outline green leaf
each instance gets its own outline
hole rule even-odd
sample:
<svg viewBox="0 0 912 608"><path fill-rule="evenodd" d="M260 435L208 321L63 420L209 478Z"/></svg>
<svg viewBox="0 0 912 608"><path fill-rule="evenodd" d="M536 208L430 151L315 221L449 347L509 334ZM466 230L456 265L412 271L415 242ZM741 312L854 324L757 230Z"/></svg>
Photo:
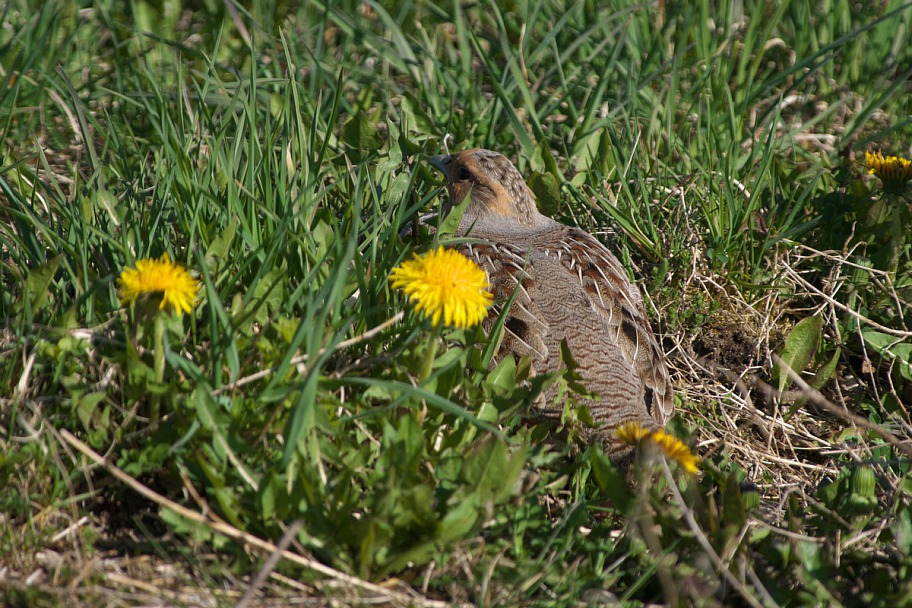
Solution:
<svg viewBox="0 0 912 608"><path fill-rule="evenodd" d="M419 461L424 453L425 439L421 425L413 415L405 415L400 418L398 428L398 441L396 442L398 457L402 459L403 465L408 468L417 468Z"/></svg>
<svg viewBox="0 0 912 608"><path fill-rule="evenodd" d="M832 358L820 367L808 381L809 385L818 390L822 389L827 382L833 375L837 369L841 354L841 349L837 349ZM803 396L799 396L784 416L784 420L789 421L794 414L806 403L807 398Z"/></svg>
<svg viewBox="0 0 912 608"><path fill-rule="evenodd" d="M723 509L724 523L728 524L740 529L745 525L746 521L745 507L741 492L740 484L735 474L730 474L726 479L722 489L723 493L722 501Z"/></svg>
<svg viewBox="0 0 912 608"><path fill-rule="evenodd" d="M204 524L186 518L167 508L162 508L160 512L160 517L175 533L183 535L191 535L196 541L203 542L214 542L218 545L224 545L228 543L228 537L214 533L210 527Z"/></svg>
<svg viewBox="0 0 912 608"><path fill-rule="evenodd" d="M311 371L307 376L302 389L298 392L297 399L293 405L284 430L284 436L286 443L282 459L283 465L288 466L291 462L293 456L299 447L302 452L306 452L303 446L313 429L315 422L316 394L319 375Z"/></svg>
<svg viewBox="0 0 912 608"><path fill-rule="evenodd" d="M312 224L309 235L314 241L316 247L315 256L322 257L328 253L335 241L336 237L335 231L330 221L327 221L324 217L320 217ZM269 273L279 272L279 268L274 268Z"/></svg>
<svg viewBox="0 0 912 608"><path fill-rule="evenodd" d="M809 385L819 390L826 384L835 372L839 362L842 350L837 348L832 358L815 372L814 376L809 383Z"/></svg>
<svg viewBox="0 0 912 608"><path fill-rule="evenodd" d="M778 390L782 391L791 385L791 381L786 370L787 366L797 373L804 371L815 355L823 327L823 318L815 316L803 319L797 323L788 336L783 351L780 356L781 362L776 364L772 371L772 375L777 384Z"/></svg>
<svg viewBox="0 0 912 608"><path fill-rule="evenodd" d="M587 136L580 142L575 142L576 153L573 159L574 165L574 169L577 174L586 174L597 164L600 157L600 144L603 135L606 131L603 129L598 129Z"/></svg>
<svg viewBox="0 0 912 608"><path fill-rule="evenodd" d="M896 540L896 547L907 557L912 555L912 507L906 506L900 512L894 528L894 536Z"/></svg>
<svg viewBox="0 0 912 608"><path fill-rule="evenodd" d="M98 427L96 416L97 405L103 401L106 395L104 392L92 392L78 397L74 395L74 404L76 408L77 415L86 431L91 431Z"/></svg>
<svg viewBox="0 0 912 608"><path fill-rule="evenodd" d="M403 158L402 149L398 144L400 136L400 132L394 121L387 117L386 122L390 144L387 160L381 160L377 167L382 171L393 171L398 169L402 162ZM403 173L397 177L402 177L408 180L408 177ZM392 145L392 142L397 142L397 145Z"/></svg>
<svg viewBox="0 0 912 608"><path fill-rule="evenodd" d="M559 212L561 203L560 181L551 173L544 173L534 172L531 176L529 183L530 188L534 193L542 212L547 215L552 216Z"/></svg>
<svg viewBox="0 0 912 608"><path fill-rule="evenodd" d="M212 257L217 261L224 260L227 256L235 236L238 225L237 218L232 218L228 225L210 244L206 251L205 258L208 262Z"/></svg>
<svg viewBox="0 0 912 608"><path fill-rule="evenodd" d="M438 235L444 236L455 235L465 211L472 199L470 195L467 195L464 200L452 206L440 223L438 229Z"/></svg>
<svg viewBox="0 0 912 608"><path fill-rule="evenodd" d="M370 153L378 149L382 143L374 120L367 117L363 112L359 112L343 125L342 138L343 142L349 146L349 153L355 162L359 162Z"/></svg>
<svg viewBox="0 0 912 608"><path fill-rule="evenodd" d="M126 363L127 371L127 381L129 386L134 387L144 388L149 384L154 382L154 371L151 367L141 360L135 348L131 342L127 342L127 349Z"/></svg>
<svg viewBox="0 0 912 608"><path fill-rule="evenodd" d="M908 380L912 380L912 344L904 342L894 336L876 331L863 331L862 335L865 343L871 348L883 357L894 360L898 364L901 375Z"/></svg>
<svg viewBox="0 0 912 608"><path fill-rule="evenodd" d="M483 381L485 386L496 393L504 393L513 389L516 385L516 363L514 357L508 356L503 358L491 372L487 373Z"/></svg>
<svg viewBox="0 0 912 608"><path fill-rule="evenodd" d="M277 496L284 494L281 481L277 475L270 473L260 486L259 493L259 503L262 518L267 521L273 518L276 510Z"/></svg>
<svg viewBox="0 0 912 608"><path fill-rule="evenodd" d="M477 416L479 420L492 423L496 422L499 416L499 410L492 404L485 402L479 407Z"/></svg>
<svg viewBox="0 0 912 608"><path fill-rule="evenodd" d="M268 323L270 313L280 310L284 303L286 296L285 286L286 282L284 269L274 268L263 275L253 288L253 300L252 305L257 307L256 320L262 324Z"/></svg>
<svg viewBox="0 0 912 608"><path fill-rule="evenodd" d="M118 208L119 201L115 195L108 190L97 190L94 194L94 207L97 209L103 209L106 213L111 223L114 227L119 227L121 223L121 214Z"/></svg>
<svg viewBox="0 0 912 608"><path fill-rule="evenodd" d="M394 205L401 201L404 195L408 190L411 184L408 174L400 173L395 178L389 190L388 195L389 204Z"/></svg>
<svg viewBox="0 0 912 608"><path fill-rule="evenodd" d="M438 526L436 536L439 543L447 544L464 538L472 532L479 518L479 499L477 495L472 495L463 500L457 501L455 508L449 510Z"/></svg>
<svg viewBox="0 0 912 608"><path fill-rule="evenodd" d="M821 546L816 543L808 541L797 541L797 555L802 565L812 576L816 576L820 571L823 566L823 557L821 554Z"/></svg>
<svg viewBox="0 0 912 608"><path fill-rule="evenodd" d="M29 270L25 282L25 298L28 302L29 310L33 312L39 310L46 302L50 293L49 286L63 259L63 255L59 255L49 259L46 263Z"/></svg>
<svg viewBox="0 0 912 608"><path fill-rule="evenodd" d="M342 129L342 140L356 150L369 150L380 146L380 138L377 134L377 128L376 121L372 120L363 112L359 112L347 121Z"/></svg>
<svg viewBox="0 0 912 608"><path fill-rule="evenodd" d="M429 116L423 109L424 104L409 91L403 91L403 95L401 101L401 110L406 119L407 128L408 133L416 133L427 136L429 135L438 136L440 135L437 125L437 121Z"/></svg>
<svg viewBox="0 0 912 608"><path fill-rule="evenodd" d="M201 385L196 387L189 397L190 404L194 404L198 420L204 429L210 432L217 431L222 428L227 428L230 424L230 420L226 412L221 408L217 404L210 394L206 386Z"/></svg>
<svg viewBox="0 0 912 608"><path fill-rule="evenodd" d="M633 497L631 493L626 475L620 471L614 463L599 450L589 449L586 453L591 462L593 475L599 487L622 513L627 513L633 503Z"/></svg>
<svg viewBox="0 0 912 608"><path fill-rule="evenodd" d="M398 391L401 395L423 400L431 407L459 418L498 437L503 437L502 433L494 426L475 417L464 408L457 405L451 401L436 394L429 392L421 387L416 387L406 383L395 381L389 381L364 377L347 377L339 380L344 384L348 383L367 386L379 386L390 391Z"/></svg>
<svg viewBox="0 0 912 608"><path fill-rule="evenodd" d="M465 462L460 473L463 480L480 494L483 500L493 500L494 504L499 504L513 495L516 489L516 484L525 462L527 447L509 453L504 442L497 440L489 440L481 449L473 453Z"/></svg>

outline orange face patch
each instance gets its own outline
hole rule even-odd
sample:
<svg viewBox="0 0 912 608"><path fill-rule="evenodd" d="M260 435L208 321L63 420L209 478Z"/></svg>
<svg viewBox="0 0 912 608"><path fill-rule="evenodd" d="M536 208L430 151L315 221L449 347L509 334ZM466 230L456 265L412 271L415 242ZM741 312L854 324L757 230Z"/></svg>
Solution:
<svg viewBox="0 0 912 608"><path fill-rule="evenodd" d="M491 180L484 169L479 166L473 155L474 149L460 153L455 156L449 179L448 185L452 201L456 204L462 201L470 191L473 197L473 202L483 204L486 210L500 215L510 215L512 211L510 204L510 196L506 190L499 182ZM469 171L470 176L466 179L461 180L457 178L461 167Z"/></svg>
<svg viewBox="0 0 912 608"><path fill-rule="evenodd" d="M450 200L453 205L461 204L469 194L472 188L472 183L468 180L463 181L450 181L447 185L449 192Z"/></svg>

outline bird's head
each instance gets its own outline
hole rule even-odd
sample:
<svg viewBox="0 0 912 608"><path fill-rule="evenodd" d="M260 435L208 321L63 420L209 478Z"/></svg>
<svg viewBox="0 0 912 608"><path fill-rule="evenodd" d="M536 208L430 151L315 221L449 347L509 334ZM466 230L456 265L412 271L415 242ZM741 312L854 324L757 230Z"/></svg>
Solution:
<svg viewBox="0 0 912 608"><path fill-rule="evenodd" d="M471 222L508 226L529 227L536 225L539 217L532 193L513 164L505 157L497 152L481 149L470 149L455 154L435 156L428 162L444 174L451 204L459 204L468 196L471 200L461 225Z"/></svg>

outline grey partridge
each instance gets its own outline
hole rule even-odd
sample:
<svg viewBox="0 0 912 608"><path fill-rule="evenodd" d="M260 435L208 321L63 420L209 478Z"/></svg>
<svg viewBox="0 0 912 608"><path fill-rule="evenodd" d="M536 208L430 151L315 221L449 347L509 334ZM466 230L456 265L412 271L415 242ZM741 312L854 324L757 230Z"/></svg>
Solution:
<svg viewBox="0 0 912 608"><path fill-rule="evenodd" d="M501 154L483 149L473 149L450 155L434 156L429 162L444 174L451 206L471 197L456 234L480 241L462 245L462 253L479 264L488 275L496 302L504 303L514 297L504 325L500 354L530 355L536 373L554 371L561 366L561 343L565 341L587 390L597 396L589 405L593 420L599 425L596 434L612 459L624 458L630 451L616 442L614 429L629 421L651 429L664 424L673 412L673 393L663 354L650 327L640 290L629 280L620 262L604 245L587 232L560 223L538 212L533 194L513 164Z"/></svg>

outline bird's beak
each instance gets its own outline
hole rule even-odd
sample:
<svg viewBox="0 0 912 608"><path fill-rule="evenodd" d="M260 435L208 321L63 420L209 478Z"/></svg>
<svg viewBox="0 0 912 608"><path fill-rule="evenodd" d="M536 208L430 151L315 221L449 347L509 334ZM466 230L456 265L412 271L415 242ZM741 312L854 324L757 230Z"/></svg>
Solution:
<svg viewBox="0 0 912 608"><path fill-rule="evenodd" d="M435 168L443 173L445 179L447 179L449 166L453 159L452 155L437 155L428 159L428 163ZM429 225L431 221L439 216L440 212L433 212L421 216L418 223L421 225ZM445 199L442 205L441 212L446 213L451 206L451 201ZM412 227L410 224L399 235L404 237L411 235Z"/></svg>
<svg viewBox="0 0 912 608"><path fill-rule="evenodd" d="M448 166L452 160L452 155L438 155L429 159L429 164L442 172L446 177Z"/></svg>

